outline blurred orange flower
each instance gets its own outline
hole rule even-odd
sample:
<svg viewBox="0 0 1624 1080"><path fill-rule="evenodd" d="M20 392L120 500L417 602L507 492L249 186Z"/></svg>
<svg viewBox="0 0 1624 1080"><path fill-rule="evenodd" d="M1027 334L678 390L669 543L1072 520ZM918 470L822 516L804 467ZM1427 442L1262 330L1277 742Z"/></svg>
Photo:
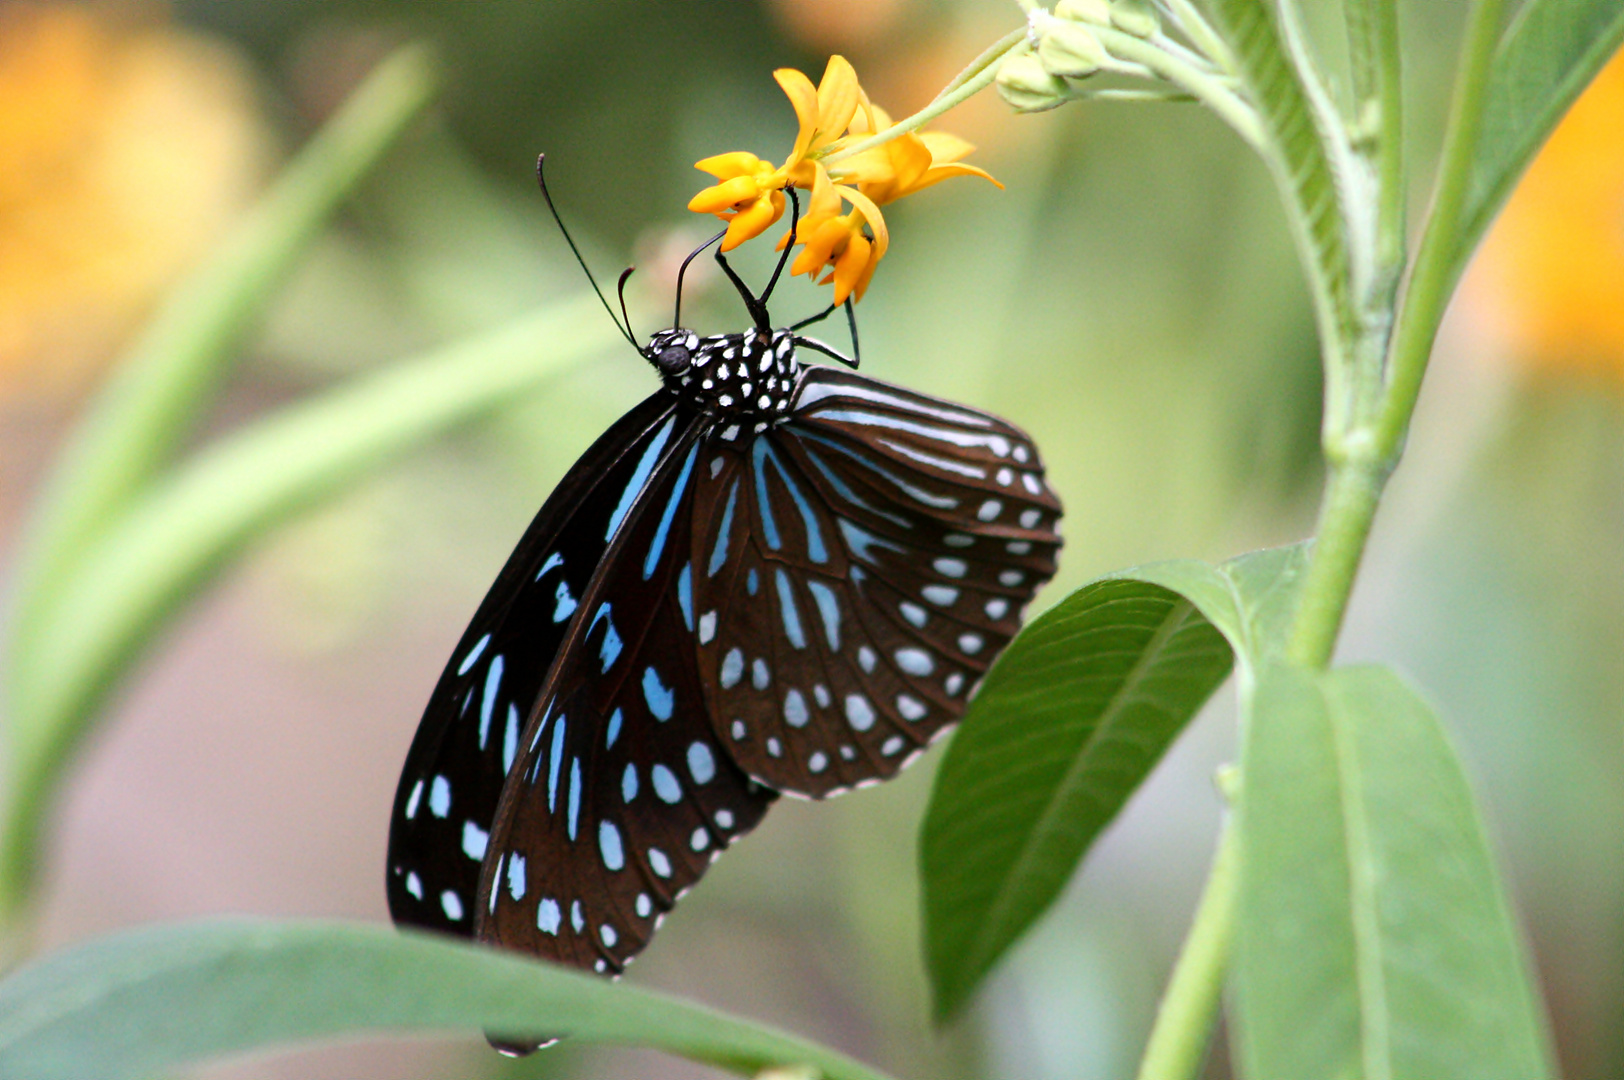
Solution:
<svg viewBox="0 0 1624 1080"><path fill-rule="evenodd" d="M167 26L112 24L81 4L8 4L0 8L0 394L59 395L80 388L168 283L210 245L257 187L267 154L248 77L236 57Z"/></svg>
<svg viewBox="0 0 1624 1080"><path fill-rule="evenodd" d="M1564 118L1517 188L1485 245L1483 267L1499 294L1498 303L1508 313L1516 346L1523 360L1544 367L1602 369L1624 380L1624 53L1613 58Z"/></svg>

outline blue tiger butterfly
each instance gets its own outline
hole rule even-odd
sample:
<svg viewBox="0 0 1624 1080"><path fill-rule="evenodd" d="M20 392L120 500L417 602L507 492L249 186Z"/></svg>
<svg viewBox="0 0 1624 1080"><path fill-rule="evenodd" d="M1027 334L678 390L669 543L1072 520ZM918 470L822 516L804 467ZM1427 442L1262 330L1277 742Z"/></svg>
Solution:
<svg viewBox="0 0 1624 1080"><path fill-rule="evenodd" d="M387 868L388 903L395 922L467 937L601 973L619 973L648 942L661 919L727 845L756 826L779 793L819 799L893 776L960 717L981 676L1018 629L1025 605L1056 570L1060 509L1031 438L1003 419L835 368L801 365L799 348L849 359L798 331L835 310L774 330L765 305L792 246L788 244L765 292L756 298L717 252L755 323L748 332L701 337L680 326L680 278L676 319L638 351L659 370L662 386L608 429L572 467L540 510L474 615L435 687L403 768L392 815Z"/></svg>

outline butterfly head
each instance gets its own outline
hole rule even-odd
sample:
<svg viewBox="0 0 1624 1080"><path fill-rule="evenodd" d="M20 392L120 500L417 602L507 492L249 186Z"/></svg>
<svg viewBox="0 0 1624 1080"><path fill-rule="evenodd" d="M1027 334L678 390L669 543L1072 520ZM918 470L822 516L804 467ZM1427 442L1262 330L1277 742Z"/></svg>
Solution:
<svg viewBox="0 0 1624 1080"><path fill-rule="evenodd" d="M700 345L700 339L692 332L679 326L655 332L641 352L666 378L679 378L688 372L693 365L696 353Z"/></svg>

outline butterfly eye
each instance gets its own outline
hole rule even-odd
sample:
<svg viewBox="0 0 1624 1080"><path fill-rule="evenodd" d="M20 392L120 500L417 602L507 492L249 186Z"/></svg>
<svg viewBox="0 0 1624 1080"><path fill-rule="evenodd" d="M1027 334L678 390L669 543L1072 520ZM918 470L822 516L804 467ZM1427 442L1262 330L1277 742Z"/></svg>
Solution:
<svg viewBox="0 0 1624 1080"><path fill-rule="evenodd" d="M683 345L677 344L661 349L649 358L666 375L681 375L691 366L691 351Z"/></svg>

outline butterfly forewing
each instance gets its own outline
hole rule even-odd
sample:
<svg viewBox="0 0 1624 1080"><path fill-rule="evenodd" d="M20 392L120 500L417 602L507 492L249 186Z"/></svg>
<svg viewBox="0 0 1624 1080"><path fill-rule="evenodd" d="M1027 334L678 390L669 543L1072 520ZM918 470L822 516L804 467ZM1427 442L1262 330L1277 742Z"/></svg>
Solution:
<svg viewBox="0 0 1624 1080"><path fill-rule="evenodd" d="M546 501L481 604L435 688L404 765L391 821L387 879L390 910L396 921L461 935L472 934L473 905L488 835L505 778L516 760L520 737L548 669L576 617L579 602L609 546L610 536L674 437L676 399L663 389L627 413L584 454Z"/></svg>
<svg viewBox="0 0 1624 1080"><path fill-rule="evenodd" d="M478 938L598 971L618 972L646 944L659 920L731 840L755 826L774 796L742 774L713 734L697 666L693 541L696 495L709 468L697 431L678 444L634 508L582 602L582 615L545 685L518 764L509 777L492 830L478 926Z"/></svg>

